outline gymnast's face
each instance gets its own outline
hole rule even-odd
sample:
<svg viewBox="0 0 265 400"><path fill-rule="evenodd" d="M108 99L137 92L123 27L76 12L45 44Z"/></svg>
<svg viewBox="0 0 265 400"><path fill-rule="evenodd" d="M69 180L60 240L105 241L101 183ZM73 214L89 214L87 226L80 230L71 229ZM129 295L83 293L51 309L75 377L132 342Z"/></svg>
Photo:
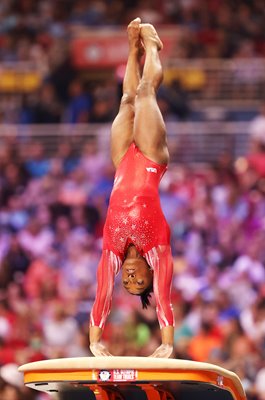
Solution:
<svg viewBox="0 0 265 400"><path fill-rule="evenodd" d="M139 295L147 289L152 284L153 276L153 272L150 268L145 259L143 257L137 258L126 258L122 266L122 280L124 288L131 294L135 295Z"/></svg>

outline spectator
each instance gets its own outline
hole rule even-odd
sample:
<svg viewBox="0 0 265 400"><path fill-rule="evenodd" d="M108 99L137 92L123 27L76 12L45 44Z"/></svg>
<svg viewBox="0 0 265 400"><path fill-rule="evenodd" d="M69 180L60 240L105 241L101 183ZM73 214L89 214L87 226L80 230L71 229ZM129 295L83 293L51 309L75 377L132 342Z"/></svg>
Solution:
<svg viewBox="0 0 265 400"><path fill-rule="evenodd" d="M2 399L17 400L24 400L24 394L27 394L29 400L34 400L35 396L31 394L29 390L24 390L23 377L17 370L18 369L18 365L14 363L8 363L0 368L0 395Z"/></svg>
<svg viewBox="0 0 265 400"><path fill-rule="evenodd" d="M44 176L49 172L50 168L50 162L49 160L45 158L44 148L41 142L34 142L29 145L28 154L28 158L25 164L25 167L27 171L32 177L36 178L40 178Z"/></svg>
<svg viewBox="0 0 265 400"><path fill-rule="evenodd" d="M86 172L87 178L90 181L94 182L98 181L100 177L104 176L105 167L110 163L106 159L105 155L101 152L99 150L97 139L94 137L87 141L84 145L81 156L80 161L80 165L82 169Z"/></svg>
<svg viewBox="0 0 265 400"><path fill-rule="evenodd" d="M64 122L71 123L85 123L89 121L90 114L91 108L91 100L88 94L85 92L83 84L80 79L76 79L70 84L69 91L70 99L66 108L65 114L63 118Z"/></svg>
<svg viewBox="0 0 265 400"><path fill-rule="evenodd" d="M248 156L247 160L249 168L250 171L254 174L257 186L259 186L259 179L265 177L265 144L256 141L255 146L255 151L253 148L253 152ZM262 185L260 188L262 189Z"/></svg>
<svg viewBox="0 0 265 400"><path fill-rule="evenodd" d="M52 243L53 237L51 230L41 226L40 221L36 218L32 217L29 221L25 229L20 232L18 238L20 244L23 250L27 253L29 257L33 257L44 256L47 252Z"/></svg>
<svg viewBox="0 0 265 400"><path fill-rule="evenodd" d="M16 235L13 235L10 240L9 249L6 255L3 260L1 264L0 273L0 287L3 288L8 287L9 283L13 281L20 280L26 274L29 263L29 258L18 242L18 239Z"/></svg>
<svg viewBox="0 0 265 400"><path fill-rule="evenodd" d="M263 103L260 108L260 112L259 113L252 121L249 128L250 139L252 144L252 150L254 153L259 149L261 145L265 145L265 103Z"/></svg>
<svg viewBox="0 0 265 400"><path fill-rule="evenodd" d="M99 255L93 248L92 239L84 232L79 231L70 235L68 239L69 243L67 247L67 252L65 260L63 260L60 267L59 282L59 293L62 298L72 298L76 299L78 296L79 288L83 285L90 287L95 282L96 276L96 271L99 260Z"/></svg>
<svg viewBox="0 0 265 400"><path fill-rule="evenodd" d="M174 79L169 85L165 85L160 88L158 95L160 102L165 101L168 106L166 113L166 116L168 113L168 117L166 117L166 120L173 118L177 120L184 120L188 118L190 112L190 108L188 98L188 94L185 90L180 80Z"/></svg>
<svg viewBox="0 0 265 400"><path fill-rule="evenodd" d="M58 144L58 150L56 155L56 159L59 160L59 164L62 160L62 169L65 174L71 173L78 165L80 160L79 159L77 155L74 151L73 147L70 142L66 141L64 141Z"/></svg>
<svg viewBox="0 0 265 400"><path fill-rule="evenodd" d="M257 185L259 185L259 178L265 176L265 103L261 105L259 114L254 118L250 124L249 132L250 136L250 153L247 158L249 169L255 174L256 178Z"/></svg>
<svg viewBox="0 0 265 400"><path fill-rule="evenodd" d="M41 259L36 258L29 266L28 271L26 275L23 283L25 292L28 299L36 299L41 298L46 295L45 291L48 286L45 286L45 282L52 286L56 288L57 276L56 271L50 268L49 264L45 261Z"/></svg>
<svg viewBox="0 0 265 400"><path fill-rule="evenodd" d="M255 380L255 391L258 398L258 399L263 400L264 400L265 396L265 386L264 381L265 383L265 368L262 368L258 373Z"/></svg>
<svg viewBox="0 0 265 400"><path fill-rule="evenodd" d="M265 330L265 299L258 299L255 303L242 311L241 316L241 321L242 327L248 337L261 348L264 346Z"/></svg>
<svg viewBox="0 0 265 400"><path fill-rule="evenodd" d="M59 202L67 206L83 206L86 204L91 188L91 183L86 178L85 171L81 167L77 167L76 169L72 171L64 181L61 187L58 197Z"/></svg>
<svg viewBox="0 0 265 400"><path fill-rule="evenodd" d="M49 83L44 83L40 90L40 93L38 97L38 102L35 107L34 112L33 119L32 123L42 123L40 124L49 123L57 123L61 121L61 113L62 111L61 106L56 98L55 91L54 87Z"/></svg>
<svg viewBox="0 0 265 400"><path fill-rule="evenodd" d="M19 162L15 162L10 160L6 165L3 165L2 173L0 173L1 179L0 187L2 198L3 205L7 203L10 197L14 195L21 195L24 191L27 180L28 175L23 165ZM9 157L12 157L11 153Z"/></svg>
<svg viewBox="0 0 265 400"><path fill-rule="evenodd" d="M78 328L77 324L75 320L72 316L68 315L66 311L65 304L59 303L54 305L53 311L51 316L46 318L43 325L44 338L45 342L46 350L46 354L52 356L57 355L57 357L67 357L71 350L71 347L75 341L78 334Z"/></svg>

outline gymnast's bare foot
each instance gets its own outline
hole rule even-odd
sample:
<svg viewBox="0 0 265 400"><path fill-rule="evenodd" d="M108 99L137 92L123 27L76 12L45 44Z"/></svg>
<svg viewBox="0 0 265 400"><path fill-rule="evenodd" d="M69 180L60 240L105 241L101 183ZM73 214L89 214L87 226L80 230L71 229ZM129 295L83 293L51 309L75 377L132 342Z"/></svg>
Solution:
<svg viewBox="0 0 265 400"><path fill-rule="evenodd" d="M140 30L140 36L145 47L146 47L151 44L152 45L156 44L158 51L162 49L163 48L163 44L158 35L153 25L144 23L140 25L141 29Z"/></svg>
<svg viewBox="0 0 265 400"><path fill-rule="evenodd" d="M136 50L139 54L139 56L143 55L144 51L140 36L141 23L141 19L138 17L131 21L127 28L128 38L130 50Z"/></svg>

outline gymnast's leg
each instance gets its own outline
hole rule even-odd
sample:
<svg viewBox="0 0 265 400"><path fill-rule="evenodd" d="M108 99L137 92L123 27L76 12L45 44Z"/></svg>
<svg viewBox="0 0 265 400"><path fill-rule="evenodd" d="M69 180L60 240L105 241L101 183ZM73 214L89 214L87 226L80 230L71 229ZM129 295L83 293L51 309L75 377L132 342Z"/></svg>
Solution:
<svg viewBox="0 0 265 400"><path fill-rule="evenodd" d="M145 156L161 164L168 163L169 155L167 146L165 124L156 100L156 92L163 79L163 73L161 63L159 57L159 51L162 47L162 43L159 38L154 27L150 24L141 24L140 36L145 49L146 55L142 78L137 89L137 95L135 101L134 139L136 144Z"/></svg>
<svg viewBox="0 0 265 400"><path fill-rule="evenodd" d="M129 52L123 84L123 93L118 114L113 122L111 134L111 155L113 163L117 167L121 159L128 149L133 140L133 131L135 111L134 108L136 92L140 79L140 67L139 65L141 56L143 52L140 39L140 25L141 21L140 18L136 18L127 27L129 46Z"/></svg>
<svg viewBox="0 0 265 400"><path fill-rule="evenodd" d="M145 48L146 55L142 78L141 79L137 91L137 95L135 99L134 139L136 144L144 155L150 159L160 164L167 164L169 160L169 156L166 138L166 131L164 121L156 100L156 92L163 79L163 73L158 51L162 48L162 44L153 26L149 24L141 24L140 36ZM174 330L173 326L166 326L161 328L162 343L150 357L159 357L166 358L170 356L173 350L174 334Z"/></svg>
<svg viewBox="0 0 265 400"><path fill-rule="evenodd" d="M135 18L128 26L129 53L124 80L123 85L123 95L120 106L119 112L112 125L111 140L111 153L113 164L117 167L121 159L126 152L133 140L134 106L136 92L140 79L140 70L139 63L142 52L141 53L140 36L140 18ZM95 325L90 325L90 349L95 356L109 356L111 355L100 340L104 329ZM106 295L100 294L96 299L93 308L101 305L105 306ZM103 253L102 262L98 268L102 268L102 272L99 276L104 277L104 269L107 268L106 261ZM111 286L111 281L107 283Z"/></svg>

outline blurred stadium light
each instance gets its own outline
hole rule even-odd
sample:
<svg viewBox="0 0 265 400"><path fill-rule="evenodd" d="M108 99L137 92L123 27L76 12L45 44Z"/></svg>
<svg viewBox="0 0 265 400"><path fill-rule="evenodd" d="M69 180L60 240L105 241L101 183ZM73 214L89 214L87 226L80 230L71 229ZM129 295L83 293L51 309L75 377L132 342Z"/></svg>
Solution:
<svg viewBox="0 0 265 400"><path fill-rule="evenodd" d="M253 105L264 98L265 86L265 60L261 58L224 60L218 59L198 59L190 60L173 57L169 57L164 63L164 83L169 84L174 80L180 80L183 86L190 94L190 99L199 105L217 104L227 106L234 106L241 107L249 104ZM42 76L43 72L38 64L31 62L18 62L14 63L0 63L0 93L14 93L35 91L41 84ZM87 65L86 68L90 69L94 65Z"/></svg>
<svg viewBox="0 0 265 400"><path fill-rule="evenodd" d="M164 66L165 70L164 79L164 83L169 83L174 79L180 79L184 86L191 94L191 98L205 104L212 104L212 102L221 105L236 105L239 107L248 104L254 100L259 100L263 98L265 87L265 60L261 58L235 59L230 60L210 59L203 59L187 60L171 57Z"/></svg>

